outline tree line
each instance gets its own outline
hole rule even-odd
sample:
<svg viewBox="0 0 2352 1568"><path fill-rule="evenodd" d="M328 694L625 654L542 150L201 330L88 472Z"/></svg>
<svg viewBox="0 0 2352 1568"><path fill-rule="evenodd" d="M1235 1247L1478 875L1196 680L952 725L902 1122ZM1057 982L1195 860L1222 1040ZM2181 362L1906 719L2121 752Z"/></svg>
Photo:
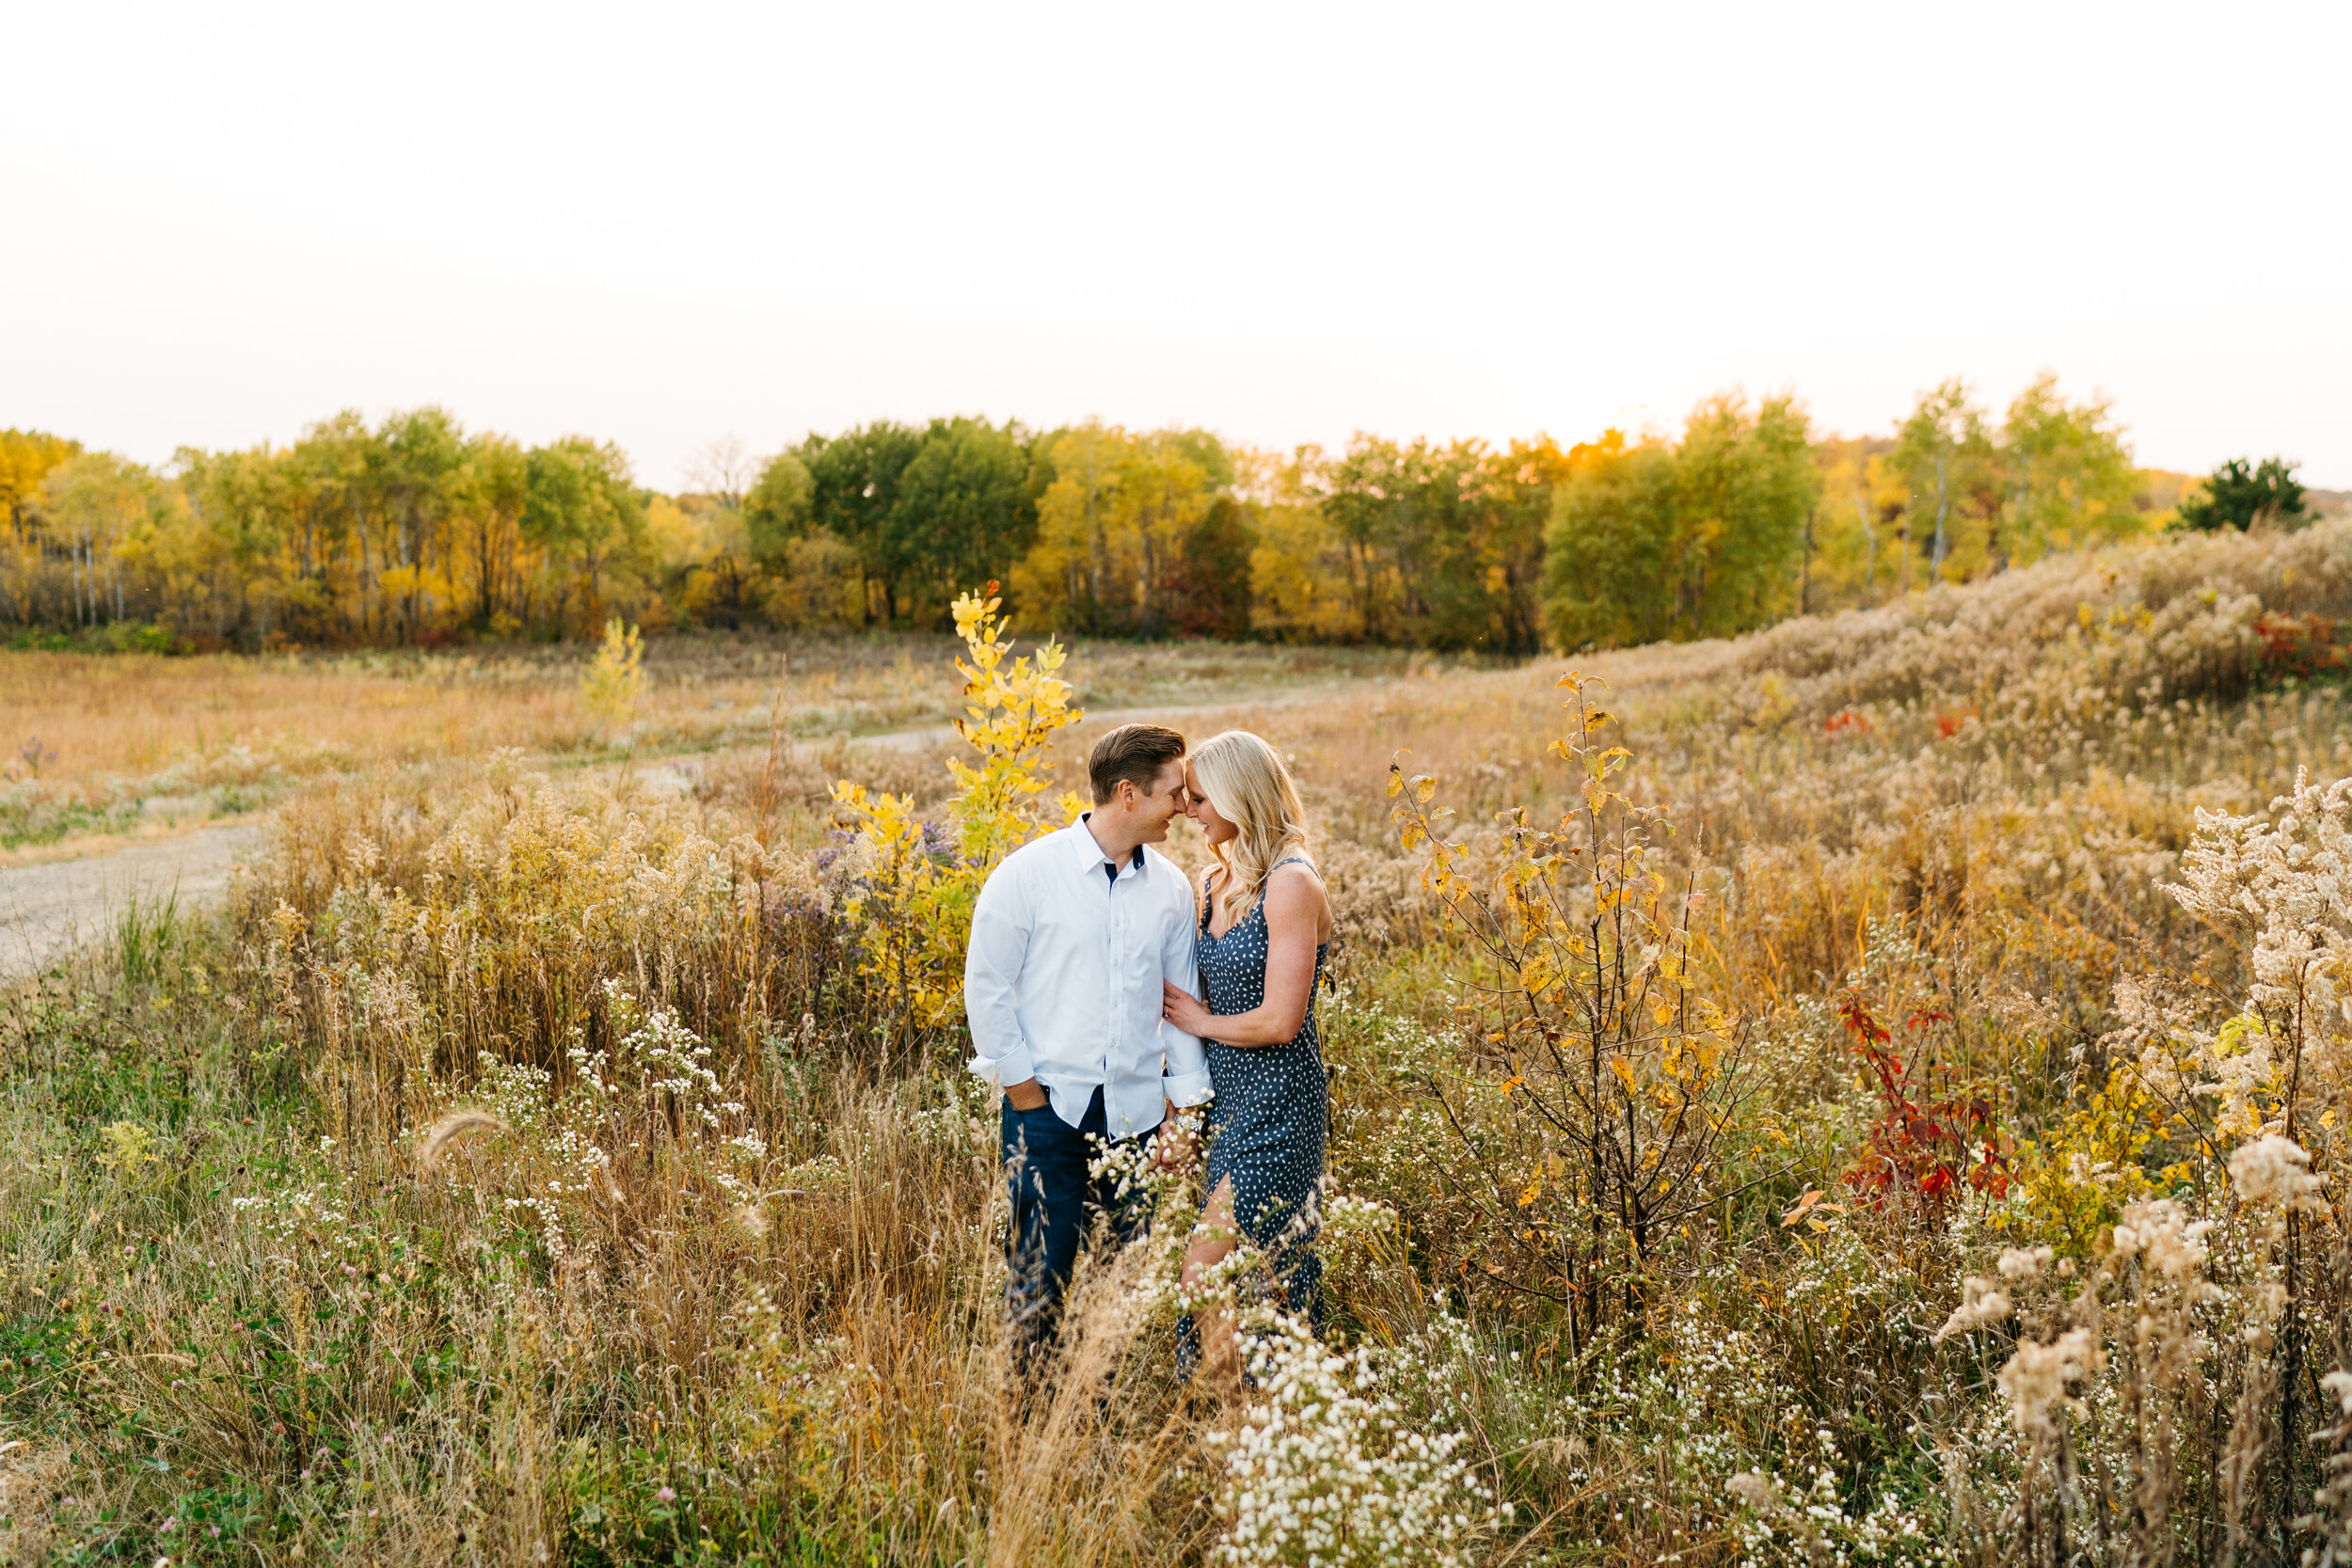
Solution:
<svg viewBox="0 0 2352 1568"><path fill-rule="evenodd" d="M1736 634L1795 613L1859 605L2166 526L2294 526L2305 514L2290 464L2228 464L2179 508L2138 468L2106 402L2069 402L2045 374L1995 417L1957 379L1924 393L1891 436L1825 436L1793 396L1708 398L1673 432L1608 431L1592 442L1353 439L1342 450L1256 451L1193 428L1136 433L1097 421L1043 431L972 418L873 422L758 458L731 437L699 453L692 488L672 496L641 486L618 446L580 436L531 448L428 406L371 422L346 411L288 443L216 452L184 448L160 471L42 433L0 431L0 625L38 635L140 627L193 646L250 648L580 637L618 613L657 630L676 626L934 629L962 588L1000 579L1025 626L1069 635L1380 642L1502 654Z"/></svg>

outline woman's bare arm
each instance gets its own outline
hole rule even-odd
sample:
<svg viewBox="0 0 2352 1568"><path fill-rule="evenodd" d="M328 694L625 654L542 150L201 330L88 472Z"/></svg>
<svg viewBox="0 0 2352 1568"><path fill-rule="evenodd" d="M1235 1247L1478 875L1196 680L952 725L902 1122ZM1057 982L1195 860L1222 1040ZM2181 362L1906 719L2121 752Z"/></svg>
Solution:
<svg viewBox="0 0 2352 1568"><path fill-rule="evenodd" d="M1233 1047L1258 1047L1286 1044L1299 1034L1311 1000L1317 948L1327 936L1329 922L1327 897L1320 880L1303 866L1284 866L1272 873L1263 895L1269 941L1263 1002L1259 1007L1235 1015L1216 1015L1188 995L1168 988L1166 1016L1181 1029Z"/></svg>

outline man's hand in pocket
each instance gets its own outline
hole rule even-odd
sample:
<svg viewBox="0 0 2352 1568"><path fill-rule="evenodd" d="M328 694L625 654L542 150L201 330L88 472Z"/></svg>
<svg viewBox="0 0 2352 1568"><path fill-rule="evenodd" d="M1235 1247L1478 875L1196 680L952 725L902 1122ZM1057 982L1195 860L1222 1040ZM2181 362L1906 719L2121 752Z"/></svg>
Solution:
<svg viewBox="0 0 2352 1568"><path fill-rule="evenodd" d="M1180 1112L1171 1102L1164 1101L1164 1117L1157 1134L1156 1160L1165 1168L1181 1169L1189 1164L1198 1152L1199 1141L1197 1134L1186 1120L1198 1113L1190 1111Z"/></svg>
<svg viewBox="0 0 2352 1568"><path fill-rule="evenodd" d="M1018 1084L1006 1086L1004 1093L1015 1111L1029 1112L1041 1108L1048 1103L1049 1094L1033 1076Z"/></svg>

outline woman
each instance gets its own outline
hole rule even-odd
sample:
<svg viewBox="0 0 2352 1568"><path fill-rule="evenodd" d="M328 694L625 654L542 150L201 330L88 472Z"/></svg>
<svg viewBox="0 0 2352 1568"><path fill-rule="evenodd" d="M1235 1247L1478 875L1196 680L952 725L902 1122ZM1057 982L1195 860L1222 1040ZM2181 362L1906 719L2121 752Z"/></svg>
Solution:
<svg viewBox="0 0 2352 1568"><path fill-rule="evenodd" d="M1233 730L1206 740L1186 761L1186 812L1200 828L1217 863L1203 878L1199 951L1206 1005L1171 985L1164 988L1164 1015L1174 1026L1202 1038L1216 1096L1211 1108L1203 1228L1184 1260L1185 1283L1234 1250L1236 1227L1265 1252L1292 1309L1316 1315L1320 1266L1312 1252L1327 1117L1327 1085L1311 1007L1333 922L1327 894L1307 854L1303 807L1279 753L1256 735ZM1238 1375L1231 1313L1220 1313L1201 1327L1212 1376L1229 1382Z"/></svg>

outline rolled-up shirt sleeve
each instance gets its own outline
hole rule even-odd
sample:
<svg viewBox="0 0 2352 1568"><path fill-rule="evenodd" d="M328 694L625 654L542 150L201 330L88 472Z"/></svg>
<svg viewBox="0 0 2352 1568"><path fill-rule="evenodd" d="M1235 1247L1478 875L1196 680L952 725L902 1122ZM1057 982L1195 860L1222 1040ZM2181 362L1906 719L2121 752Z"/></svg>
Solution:
<svg viewBox="0 0 2352 1568"><path fill-rule="evenodd" d="M1201 1040L1163 1019L1159 1025L1165 1068L1165 1095L1171 1103L1181 1107L1200 1104L1212 1098L1213 1091ZM1162 950L1163 978L1198 998L1201 995L1197 949L1197 920L1192 917L1190 892L1187 885L1187 917L1176 924Z"/></svg>
<svg viewBox="0 0 2352 1568"><path fill-rule="evenodd" d="M1023 1033L1018 1015L1019 981L1028 945L1032 923L1019 868L1001 864L984 884L975 904L968 942L964 987L967 1020L976 1053L969 1069L999 1089L1035 1077L1030 1045Z"/></svg>

